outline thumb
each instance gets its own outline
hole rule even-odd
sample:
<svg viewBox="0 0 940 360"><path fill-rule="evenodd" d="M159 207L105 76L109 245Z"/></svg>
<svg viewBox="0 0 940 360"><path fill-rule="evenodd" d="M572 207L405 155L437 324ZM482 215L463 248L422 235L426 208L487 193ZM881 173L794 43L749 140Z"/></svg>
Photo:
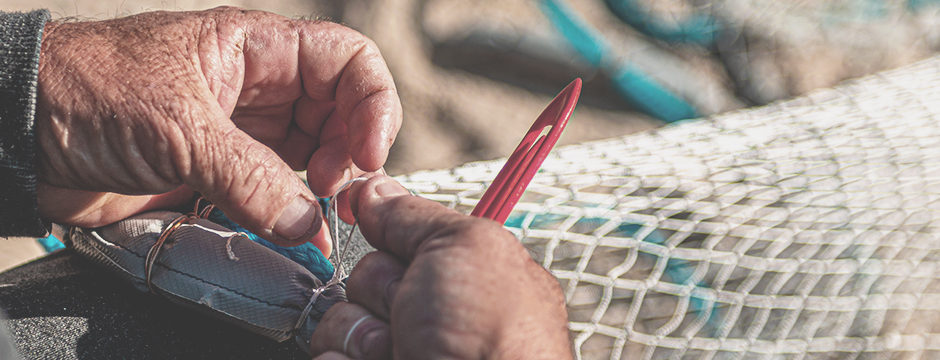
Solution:
<svg viewBox="0 0 940 360"><path fill-rule="evenodd" d="M269 241L282 246L295 246L310 241L326 255L330 253L330 243L317 199L287 164L271 149L252 138L229 122L222 122L220 131L209 131L203 144L192 144L191 170L186 179L187 184L199 191L234 221Z"/></svg>
<svg viewBox="0 0 940 360"><path fill-rule="evenodd" d="M409 192L393 179L380 175L352 185L349 196L351 209L358 219L360 230L368 242L377 249L394 254L404 261L410 261L423 252L435 250L451 246L461 246L465 248L499 248L494 244L518 242L499 224L490 220L463 215L434 201L415 196L410 196Z"/></svg>

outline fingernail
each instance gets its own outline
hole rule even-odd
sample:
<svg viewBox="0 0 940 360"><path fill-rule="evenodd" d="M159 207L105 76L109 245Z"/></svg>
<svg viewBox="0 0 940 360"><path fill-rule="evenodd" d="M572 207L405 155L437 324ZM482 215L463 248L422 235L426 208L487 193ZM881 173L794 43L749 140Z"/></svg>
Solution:
<svg viewBox="0 0 940 360"><path fill-rule="evenodd" d="M382 183L378 184L375 188L376 193L382 197L392 197L406 195L410 194L410 192L399 184L398 182L390 178L385 178Z"/></svg>
<svg viewBox="0 0 940 360"><path fill-rule="evenodd" d="M320 250L322 254L325 258L329 258L332 253L332 238L329 231L323 231L328 228L325 223L321 219L320 231L312 235L312 238L308 241Z"/></svg>
<svg viewBox="0 0 940 360"><path fill-rule="evenodd" d="M318 208L312 203L301 197L297 197L287 206L278 219L274 229L276 235L289 241L307 240L304 237L312 237L315 233L315 226L320 224L316 222L318 219Z"/></svg>

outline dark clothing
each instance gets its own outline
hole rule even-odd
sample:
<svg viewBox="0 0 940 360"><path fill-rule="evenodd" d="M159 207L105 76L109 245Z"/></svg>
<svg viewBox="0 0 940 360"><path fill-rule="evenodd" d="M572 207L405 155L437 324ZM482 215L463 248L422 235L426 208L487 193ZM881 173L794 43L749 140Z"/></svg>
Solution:
<svg viewBox="0 0 940 360"><path fill-rule="evenodd" d="M34 119L36 111L37 82L42 33L45 24L49 17L49 12L43 9L27 13L0 13L0 236L45 236L49 225L40 219L36 196L37 175L36 170L36 140L34 136Z"/></svg>
<svg viewBox="0 0 940 360"><path fill-rule="evenodd" d="M141 292L129 286L118 276L81 258L70 248L0 274L0 301L9 318L7 325L21 354L28 359L298 359L310 359L293 341L277 343L171 302L163 297Z"/></svg>

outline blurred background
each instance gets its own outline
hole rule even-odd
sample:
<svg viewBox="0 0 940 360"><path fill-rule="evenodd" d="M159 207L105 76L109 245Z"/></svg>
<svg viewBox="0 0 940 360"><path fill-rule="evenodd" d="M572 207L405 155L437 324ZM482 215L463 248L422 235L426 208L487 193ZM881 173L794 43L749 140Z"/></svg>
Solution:
<svg viewBox="0 0 940 360"><path fill-rule="evenodd" d="M421 169L449 168L470 161L507 157L549 100L576 76L586 80L581 102L559 144L564 145L651 129L673 122L789 98L848 79L907 64L940 52L940 0L814 0L796 1L750 0L517 0L486 1L444 0L331 1L325 0L142 0L1 0L3 11L48 8L55 18L72 17L83 20L114 18L151 10L191 10L230 5L269 11L291 17L316 18L341 22L375 39L395 77L404 107L404 124L386 168L393 176Z"/></svg>
<svg viewBox="0 0 940 360"><path fill-rule="evenodd" d="M292 17L318 18L339 22L363 32L377 42L395 76L404 107L405 123L387 166L389 173L400 174L421 169L447 168L470 161L506 157L552 96L578 75L586 81L580 105L560 143L569 144L649 129L677 120L763 104L831 86L843 80L906 64L930 56L940 50L940 0L817 0L795 1L755 0L507 0L495 1L437 0L336 1L324 0L143 0L3 0L3 10L49 9L55 18L106 19L152 10L192 10L228 5L264 10Z"/></svg>

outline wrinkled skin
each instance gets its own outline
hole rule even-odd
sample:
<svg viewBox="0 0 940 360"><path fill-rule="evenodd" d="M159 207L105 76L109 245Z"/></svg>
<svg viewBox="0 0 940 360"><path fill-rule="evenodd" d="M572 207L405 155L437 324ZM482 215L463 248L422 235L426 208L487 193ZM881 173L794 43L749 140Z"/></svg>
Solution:
<svg viewBox="0 0 940 360"><path fill-rule="evenodd" d="M238 222L254 232L283 246L310 241L330 253L315 195L330 195L349 178L381 169L401 123L401 106L390 74L374 43L353 30L328 22L294 20L269 13L226 8L197 12L156 12L99 22L50 22L45 29L40 60L36 130L40 149L38 198L41 214L57 222L85 226L101 226L146 210L170 206L190 199L194 190L200 192ZM291 170L306 170L312 193Z"/></svg>
<svg viewBox="0 0 940 360"><path fill-rule="evenodd" d="M461 215L434 202L414 196L388 177L376 176L352 186L349 197L353 213L357 215L363 235L378 251L369 254L359 262L348 278L348 296L351 302L338 304L327 312L313 335L311 349L318 359L571 359L572 353L568 333L564 300L558 281L532 260L516 238L493 221Z"/></svg>
<svg viewBox="0 0 940 360"><path fill-rule="evenodd" d="M40 63L37 126L40 177L39 202L42 213L55 221L84 226L100 226L143 211L184 203L197 190L252 231L283 245L312 241L323 249L328 244L314 196L332 194L348 179L364 173L380 171L401 123L401 108L391 76L373 44L358 33L333 23L292 20L266 13L222 8L203 12L172 13L160 12L101 22L51 23L46 27ZM389 178L379 175L355 184L344 195L344 218L358 217L363 234L379 251L366 256L353 271L347 285L350 302L332 307L314 333L312 349L320 358L477 359L526 358L571 359L564 302L557 280L532 260L514 237L492 221L464 216L430 201L414 197ZM313 193L304 186L291 169L306 169ZM368 315L352 332L353 324Z"/></svg>

